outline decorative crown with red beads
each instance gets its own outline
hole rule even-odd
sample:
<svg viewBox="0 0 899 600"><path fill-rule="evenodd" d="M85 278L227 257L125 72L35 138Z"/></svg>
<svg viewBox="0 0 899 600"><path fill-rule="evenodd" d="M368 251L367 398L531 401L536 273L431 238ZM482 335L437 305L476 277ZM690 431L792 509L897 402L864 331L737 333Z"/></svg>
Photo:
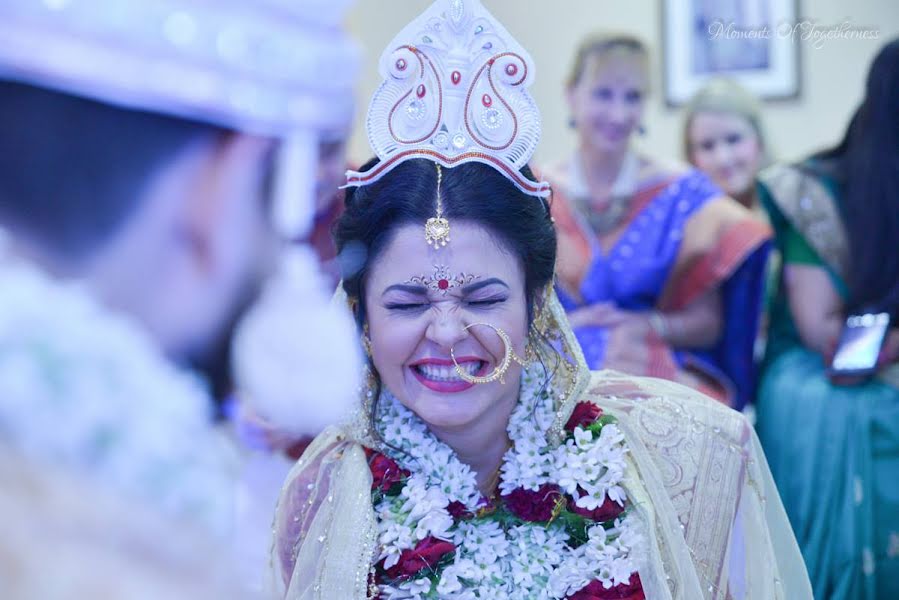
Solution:
<svg viewBox="0 0 899 600"><path fill-rule="evenodd" d="M549 184L526 179L520 172L532 155L539 141L541 127L539 110L527 89L533 82L535 69L531 57L483 6L479 0L438 0L399 33L380 57L380 72L384 80L372 98L366 123L370 143L381 162L367 172L347 171L347 186L360 186L373 183L401 163L412 158L428 158L447 168L467 162L481 162L499 170L525 193L542 197L549 195Z"/></svg>

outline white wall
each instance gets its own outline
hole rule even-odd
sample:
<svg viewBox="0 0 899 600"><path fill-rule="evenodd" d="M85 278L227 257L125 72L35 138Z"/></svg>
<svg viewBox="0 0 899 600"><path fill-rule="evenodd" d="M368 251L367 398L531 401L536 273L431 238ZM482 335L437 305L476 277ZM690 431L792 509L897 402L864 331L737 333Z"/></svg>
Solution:
<svg viewBox="0 0 899 600"><path fill-rule="evenodd" d="M567 126L568 112L564 102L563 85L574 50L581 36L596 30L622 30L637 34L651 45L654 59L653 92L647 105L646 134L639 143L649 152L659 156L680 157L681 116L678 110L665 107L659 61L662 0L483 0L484 4L529 51L537 65L537 81L531 90L543 113L543 138L534 160L536 164L548 163L571 152L574 137ZM872 27L879 30L879 40L833 39L817 50L808 42L800 42L801 91L798 99L765 103L764 119L773 153L781 159L796 159L839 140L850 115L862 97L864 81L870 61L884 42L899 35L899 0L798 0L800 18L813 20L822 25L838 25L847 19L856 27ZM348 24L365 51L357 124L350 148L350 158L359 163L372 156L362 126L367 101L379 83L377 61L385 46L404 25L430 5L430 0L357 0Z"/></svg>

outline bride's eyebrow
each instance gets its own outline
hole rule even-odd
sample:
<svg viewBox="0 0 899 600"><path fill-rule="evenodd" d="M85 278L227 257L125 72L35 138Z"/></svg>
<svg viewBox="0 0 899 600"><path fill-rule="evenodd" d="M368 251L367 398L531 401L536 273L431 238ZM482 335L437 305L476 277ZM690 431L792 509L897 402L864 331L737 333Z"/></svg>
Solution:
<svg viewBox="0 0 899 600"><path fill-rule="evenodd" d="M463 286L462 291L465 294L470 294L478 290L491 285L497 284L509 289L509 286L502 280L498 278L491 278L484 280L480 280L476 282Z"/></svg>
<svg viewBox="0 0 899 600"><path fill-rule="evenodd" d="M385 289L381 296L383 296L392 291L396 291L403 292L415 295L427 295L427 288L421 285L399 284L394 284Z"/></svg>

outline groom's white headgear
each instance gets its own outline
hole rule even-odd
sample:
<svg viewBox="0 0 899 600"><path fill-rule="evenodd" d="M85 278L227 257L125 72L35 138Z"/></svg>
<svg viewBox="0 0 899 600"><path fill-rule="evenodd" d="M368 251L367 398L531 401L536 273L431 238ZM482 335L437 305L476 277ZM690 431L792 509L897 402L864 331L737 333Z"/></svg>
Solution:
<svg viewBox="0 0 899 600"><path fill-rule="evenodd" d="M294 238L304 234L311 222L317 138L321 132L348 131L354 110L353 92L358 70L358 48L340 27L350 0L3 0L0 4L0 79L15 80L132 109L146 110L214 124L241 131L286 139L284 156L293 163L291 179L280 185L285 190L274 206L274 222L284 236Z"/></svg>

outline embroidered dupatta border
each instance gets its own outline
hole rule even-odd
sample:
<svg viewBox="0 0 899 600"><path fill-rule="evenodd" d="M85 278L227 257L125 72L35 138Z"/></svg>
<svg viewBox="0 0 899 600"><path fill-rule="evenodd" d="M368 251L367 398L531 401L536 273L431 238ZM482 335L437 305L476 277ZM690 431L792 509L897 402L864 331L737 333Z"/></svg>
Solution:
<svg viewBox="0 0 899 600"><path fill-rule="evenodd" d="M845 281L848 269L849 243L840 216L837 201L825 186L817 179L792 166L775 165L762 171L759 175L759 181L766 188L777 208L789 222L808 242L819 256L839 277Z"/></svg>

